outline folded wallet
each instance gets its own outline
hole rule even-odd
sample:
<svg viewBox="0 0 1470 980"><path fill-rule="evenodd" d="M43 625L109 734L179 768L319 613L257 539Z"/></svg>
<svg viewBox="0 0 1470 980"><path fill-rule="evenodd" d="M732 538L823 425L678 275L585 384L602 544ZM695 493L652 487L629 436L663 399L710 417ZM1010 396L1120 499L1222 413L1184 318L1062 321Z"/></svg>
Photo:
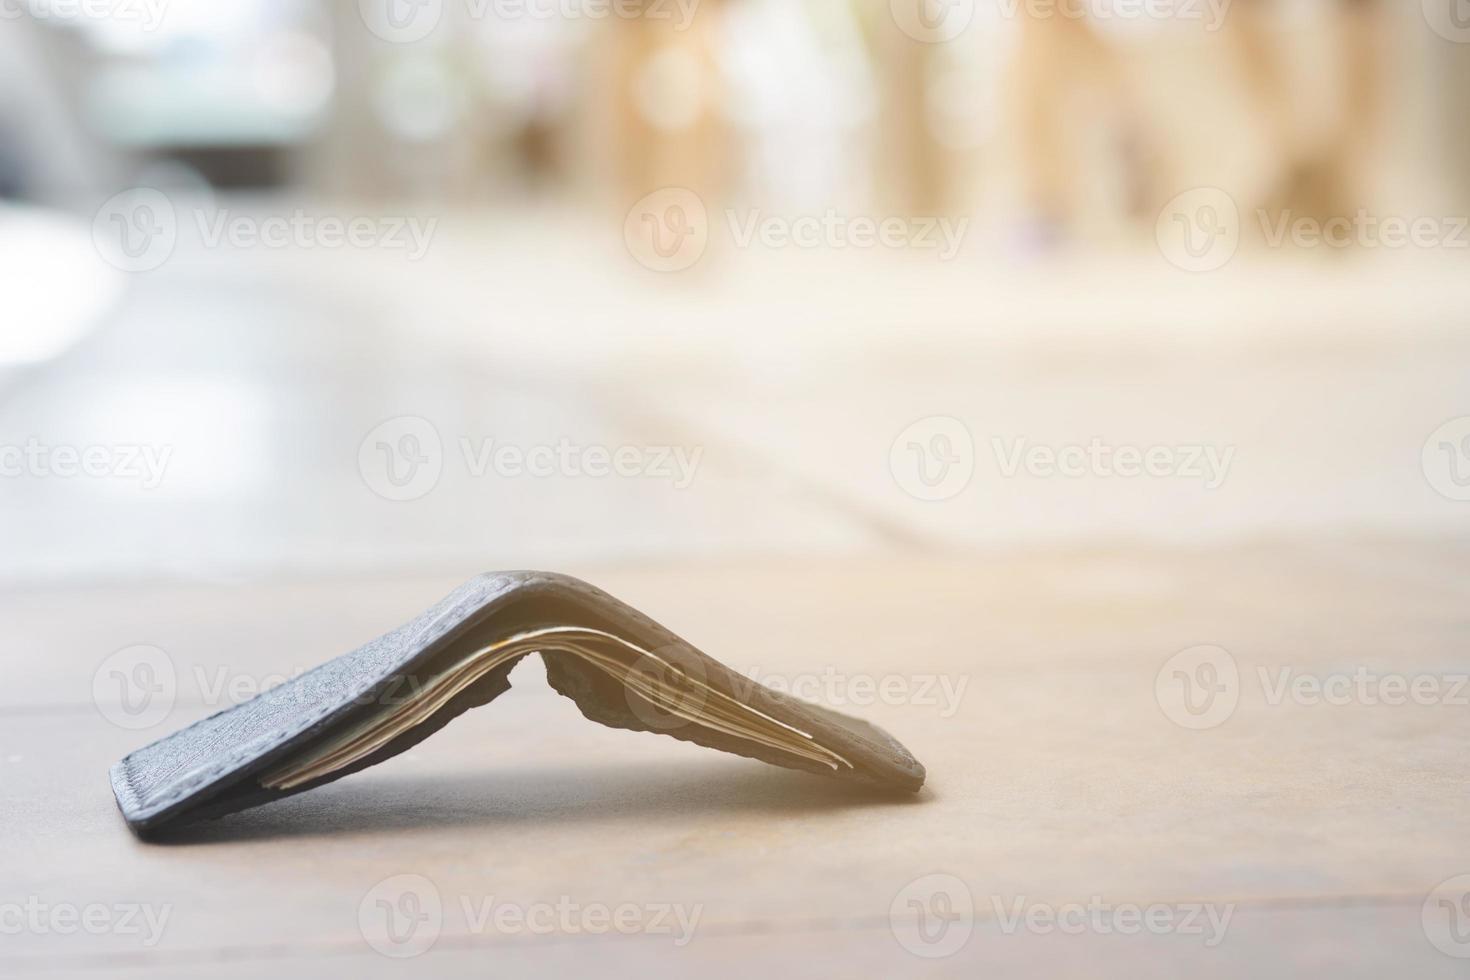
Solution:
<svg viewBox="0 0 1470 980"><path fill-rule="evenodd" d="M488 703L509 688L509 670L528 653L541 652L551 687L574 701L585 717L612 727L654 732L778 765L895 791L917 792L926 770L900 743L876 726L764 687L715 661L633 608L578 579L554 573L520 571L479 575L407 624L363 646L125 756L110 769L112 789L128 826L145 838L193 821L243 810L322 785L406 751L471 707Z"/></svg>

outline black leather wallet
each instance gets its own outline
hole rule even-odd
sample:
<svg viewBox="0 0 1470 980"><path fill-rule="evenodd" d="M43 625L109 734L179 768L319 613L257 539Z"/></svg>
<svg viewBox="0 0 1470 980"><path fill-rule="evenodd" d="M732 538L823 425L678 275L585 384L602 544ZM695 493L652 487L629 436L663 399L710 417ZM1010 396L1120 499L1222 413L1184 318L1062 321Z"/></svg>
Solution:
<svg viewBox="0 0 1470 980"><path fill-rule="evenodd" d="M876 726L766 688L716 662L636 610L580 580L554 573L520 571L480 575L407 624L357 649L125 756L111 769L111 783L122 814L132 829L145 838L192 821L242 810L314 788L404 752L469 708L489 702L509 688L508 673L521 656L541 652L551 686L574 701L586 717L613 727L656 732L778 765L897 791L918 791L926 770L902 745Z"/></svg>

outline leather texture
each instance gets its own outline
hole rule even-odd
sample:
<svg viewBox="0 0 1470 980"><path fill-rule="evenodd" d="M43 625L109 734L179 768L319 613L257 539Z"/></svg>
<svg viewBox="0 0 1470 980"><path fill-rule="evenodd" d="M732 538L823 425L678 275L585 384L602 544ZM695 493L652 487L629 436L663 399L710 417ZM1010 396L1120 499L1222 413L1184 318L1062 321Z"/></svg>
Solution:
<svg viewBox="0 0 1470 980"><path fill-rule="evenodd" d="M704 684L784 724L798 728L853 764L835 772L822 764L649 710L646 702L630 697L622 682L573 655L545 654L548 680L557 691L575 701L584 716L612 727L655 732L787 767L903 792L918 791L926 777L924 767L898 742L878 727L766 688L726 668L641 613L583 581L556 573L520 571L478 575L412 621L373 641L240 704L210 716L130 754L111 767L111 782L121 812L132 830L147 838L190 822L252 807L314 788L407 750L469 708L489 702L509 688L508 674L516 661L505 663L464 690L431 717L364 758L303 785L279 791L261 787L260 776L408 694L469 645L481 646L541 626L570 625L604 630L646 649Z"/></svg>

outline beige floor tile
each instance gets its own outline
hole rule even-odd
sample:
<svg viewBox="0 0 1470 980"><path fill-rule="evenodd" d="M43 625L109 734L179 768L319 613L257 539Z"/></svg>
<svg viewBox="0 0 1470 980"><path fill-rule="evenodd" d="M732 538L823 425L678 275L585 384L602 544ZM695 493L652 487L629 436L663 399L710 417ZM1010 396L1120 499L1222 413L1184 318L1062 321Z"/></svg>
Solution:
<svg viewBox="0 0 1470 980"><path fill-rule="evenodd" d="M648 388L649 400L715 444L723 442L770 462L899 544L937 548L1090 541L1228 542L1259 535L1310 535L1355 528L1386 533L1463 533L1466 505L1437 493L1428 476L1446 486L1465 477L1466 459L1447 460L1438 446L1424 461L1425 442L1446 421L1466 415L1465 352L1456 348L1299 350L1201 352L1182 341L1175 347L1102 346L1074 338L1036 349L910 349L846 362L798 361L753 383L746 379ZM1157 476L1117 468L1116 453L1163 449Z"/></svg>

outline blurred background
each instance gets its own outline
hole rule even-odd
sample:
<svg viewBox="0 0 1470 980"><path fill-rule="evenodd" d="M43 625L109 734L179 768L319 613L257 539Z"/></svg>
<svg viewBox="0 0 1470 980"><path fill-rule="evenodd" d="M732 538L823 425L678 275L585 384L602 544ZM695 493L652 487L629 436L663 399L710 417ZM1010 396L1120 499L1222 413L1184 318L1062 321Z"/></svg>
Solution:
<svg viewBox="0 0 1470 980"><path fill-rule="evenodd" d="M1437 536L1461 531L1470 490L1470 230L1470 8L1459 0L345 0L0 0L0 579L9 583L459 569L959 550L1140 541L1186 546L1268 537ZM1159 456L1144 472L1111 462L1122 447Z"/></svg>

